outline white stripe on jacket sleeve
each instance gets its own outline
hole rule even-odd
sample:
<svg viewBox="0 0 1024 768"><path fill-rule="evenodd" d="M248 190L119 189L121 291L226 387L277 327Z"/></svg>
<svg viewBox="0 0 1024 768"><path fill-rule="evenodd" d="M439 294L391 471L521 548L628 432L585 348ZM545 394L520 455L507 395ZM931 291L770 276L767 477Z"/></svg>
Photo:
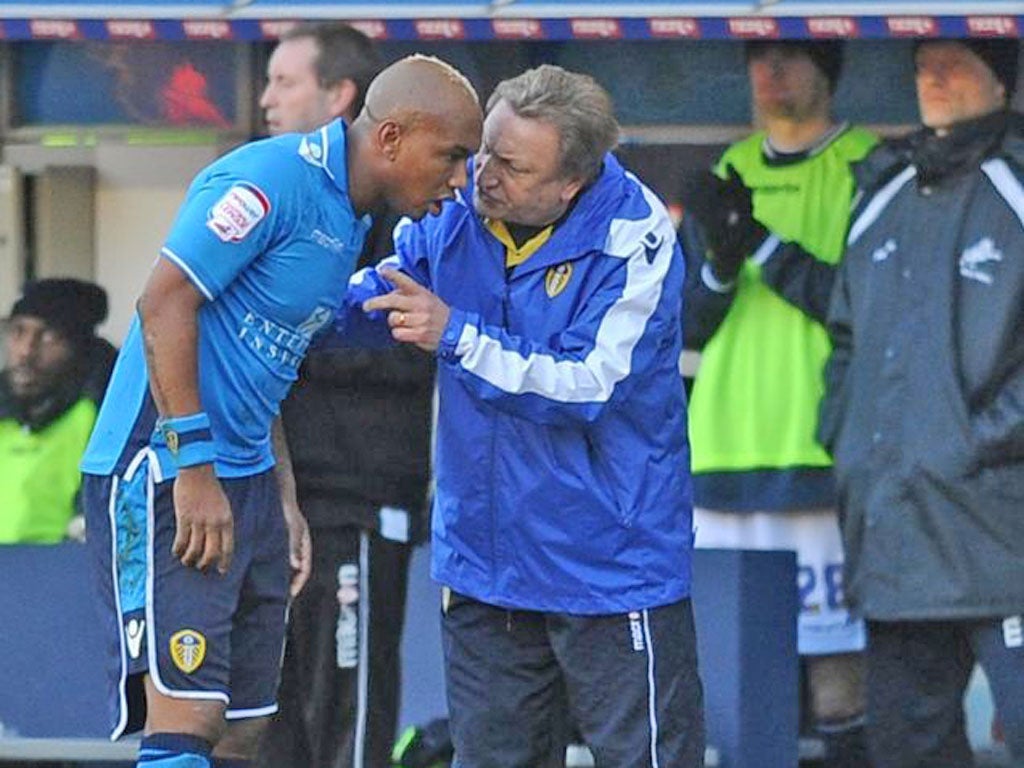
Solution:
<svg viewBox="0 0 1024 768"><path fill-rule="evenodd" d="M499 339L480 333L477 328L466 325L455 348L462 367L498 389L513 394L536 394L555 401L567 403L605 402L610 399L616 385L630 374L634 349L642 338L661 299L664 280L671 266L676 239L671 222L660 201L647 188L641 187L651 211L646 218L638 220L614 219L604 249L608 256L626 259L626 279L620 296L611 304L598 325L592 349L583 360L560 358L546 352L534 352L525 357L518 351L504 348ZM643 239L653 233L654 238L649 248ZM648 264L648 252L653 253L653 260Z"/></svg>

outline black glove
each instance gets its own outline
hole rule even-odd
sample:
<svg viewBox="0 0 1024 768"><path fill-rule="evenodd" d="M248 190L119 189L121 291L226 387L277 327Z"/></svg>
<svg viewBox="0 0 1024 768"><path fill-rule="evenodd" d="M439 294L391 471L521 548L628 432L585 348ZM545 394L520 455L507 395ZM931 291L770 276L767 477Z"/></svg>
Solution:
<svg viewBox="0 0 1024 768"><path fill-rule="evenodd" d="M723 282L730 282L735 279L745 259L767 236L768 232L753 216L752 194L735 170L729 165L727 178L723 179L708 171L690 178L684 186L682 194L682 202L685 210L693 214L702 228L709 250L705 255L716 277Z"/></svg>

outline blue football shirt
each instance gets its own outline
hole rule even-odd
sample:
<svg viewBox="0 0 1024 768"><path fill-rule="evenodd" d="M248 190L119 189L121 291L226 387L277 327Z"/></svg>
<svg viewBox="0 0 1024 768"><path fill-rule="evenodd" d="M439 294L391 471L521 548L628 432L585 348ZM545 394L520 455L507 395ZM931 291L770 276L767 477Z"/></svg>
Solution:
<svg viewBox="0 0 1024 768"><path fill-rule="evenodd" d="M247 144L208 166L194 179L160 255L175 263L207 300L199 312L198 360L200 400L210 418L216 449L215 470L220 477L240 477L264 471L273 465L269 428L316 332L329 324L341 302L370 224L369 217L358 218L348 196L345 125L339 120L308 135L291 134ZM81 464L82 471L95 474L122 472L136 452L149 444L156 416L149 388L140 321L136 315L120 353L103 406ZM161 466L164 476L174 476L174 467Z"/></svg>

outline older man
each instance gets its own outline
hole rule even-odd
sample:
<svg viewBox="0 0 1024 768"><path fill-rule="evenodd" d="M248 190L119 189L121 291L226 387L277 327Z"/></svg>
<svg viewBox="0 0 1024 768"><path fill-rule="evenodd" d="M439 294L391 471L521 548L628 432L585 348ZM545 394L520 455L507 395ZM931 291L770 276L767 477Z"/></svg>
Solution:
<svg viewBox="0 0 1024 768"><path fill-rule="evenodd" d="M609 154L619 133L609 97L591 78L546 65L500 83L489 101L481 149L472 162L472 187L434 219L398 227L394 266L355 275L349 301L364 299L368 317L350 312L347 332L388 330L395 339L435 351L439 362L439 400L433 542L433 576L445 586L443 628L449 708L457 764L466 768L539 768L563 760L568 720L574 721L600 766L619 767L661 765L685 768L703 764L703 724L690 596L691 510L685 400L678 368L683 260L662 202Z"/></svg>
<svg viewBox="0 0 1024 768"><path fill-rule="evenodd" d="M1007 109L1017 78L1017 40L927 40L915 46L916 87L923 128L904 139L880 145L859 170L863 196L853 218L828 320L834 348L828 367L820 434L835 458L850 602L868 620L868 732L874 764L880 768L954 768L973 764L964 728L962 694L976 660L987 672L1013 755L1024 758L1024 478L1024 231L1024 120Z"/></svg>

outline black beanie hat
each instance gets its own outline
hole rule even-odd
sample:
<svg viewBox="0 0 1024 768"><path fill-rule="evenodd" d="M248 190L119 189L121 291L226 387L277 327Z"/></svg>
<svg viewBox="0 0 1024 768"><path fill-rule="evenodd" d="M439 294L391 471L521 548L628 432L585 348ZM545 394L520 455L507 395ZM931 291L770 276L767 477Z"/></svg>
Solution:
<svg viewBox="0 0 1024 768"><path fill-rule="evenodd" d="M96 284L69 278L33 280L25 284L22 295L13 306L10 317L29 316L38 318L62 333L71 341L84 339L93 336L96 326L106 319L108 311L108 298L105 290Z"/></svg>
<svg viewBox="0 0 1024 768"><path fill-rule="evenodd" d="M961 42L985 62L994 74L997 80L1004 85L1008 102L1015 91L1018 71L1019 42L1014 39L968 39Z"/></svg>
<svg viewBox="0 0 1024 768"><path fill-rule="evenodd" d="M1005 89L1008 103L1011 99L1016 87L1018 71L1018 61L1020 46L1018 40L1001 38L991 39L956 38L954 39L941 38L929 40L920 40L915 43L914 54L923 45L933 42L953 42L958 43L969 49L985 63Z"/></svg>
<svg viewBox="0 0 1024 768"><path fill-rule="evenodd" d="M841 40L759 40L746 42L745 53L747 60L772 47L777 46L800 51L807 55L828 80L830 93L835 93L842 70L844 57L844 46Z"/></svg>

